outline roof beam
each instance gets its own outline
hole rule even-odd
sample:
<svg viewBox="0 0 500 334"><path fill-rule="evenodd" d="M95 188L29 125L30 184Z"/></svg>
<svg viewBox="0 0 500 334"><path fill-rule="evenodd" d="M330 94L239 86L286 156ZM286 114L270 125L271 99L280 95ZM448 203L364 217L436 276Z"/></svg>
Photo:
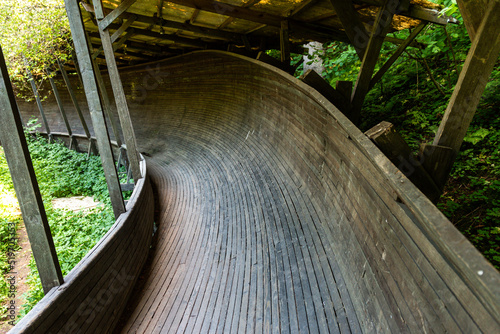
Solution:
<svg viewBox="0 0 500 334"><path fill-rule="evenodd" d="M99 24L99 28L103 30L107 29L110 24L116 19L129 9L131 5L132 5L137 1L135 0L124 0L121 4L104 17L104 12L102 9L102 7L98 8L94 7L95 12L96 16L97 19L100 20Z"/></svg>
<svg viewBox="0 0 500 334"><path fill-rule="evenodd" d="M291 13L289 17L291 18L305 11L310 8L318 2L318 0L306 0L299 4Z"/></svg>
<svg viewBox="0 0 500 334"><path fill-rule="evenodd" d="M379 57L383 42L387 34L391 27L391 23L396 9L391 1L387 1L386 5L380 8L373 26L369 41L366 49L355 86L351 102L352 102L352 111L349 117L354 124L358 124L362 106L367 93L368 93L370 84L377 61Z"/></svg>
<svg viewBox="0 0 500 334"><path fill-rule="evenodd" d="M401 44L400 44L398 48L393 54L373 77L370 82L369 89L370 91L375 85L389 69L400 56L413 41L417 36L425 27L428 24L426 23L422 23L413 30L408 38Z"/></svg>
<svg viewBox="0 0 500 334"><path fill-rule="evenodd" d="M135 21L137 17L135 15L131 17L126 21L126 22L121 25L119 29L115 31L115 32L111 37L112 42L115 42L131 25Z"/></svg>
<svg viewBox="0 0 500 334"><path fill-rule="evenodd" d="M360 59L362 59L369 40L369 34L366 30L363 23L359 17L352 0L330 0L335 10L337 16L340 20L345 30L348 37L355 49Z"/></svg>

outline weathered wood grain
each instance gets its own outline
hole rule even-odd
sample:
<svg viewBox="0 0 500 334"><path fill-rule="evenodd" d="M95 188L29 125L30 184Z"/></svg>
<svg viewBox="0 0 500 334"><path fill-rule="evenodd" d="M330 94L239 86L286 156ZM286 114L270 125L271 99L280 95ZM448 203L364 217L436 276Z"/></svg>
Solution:
<svg viewBox="0 0 500 334"><path fill-rule="evenodd" d="M223 52L199 52L157 63L125 69L121 71L140 150L151 156L148 168L155 191L157 235L147 266L116 331L126 333L197 332L264 333L330 332L335 333L388 332L498 332L499 274L432 204L385 156L382 152L321 94L300 81L262 62ZM88 332L111 329L113 324L100 321L89 326Z"/></svg>

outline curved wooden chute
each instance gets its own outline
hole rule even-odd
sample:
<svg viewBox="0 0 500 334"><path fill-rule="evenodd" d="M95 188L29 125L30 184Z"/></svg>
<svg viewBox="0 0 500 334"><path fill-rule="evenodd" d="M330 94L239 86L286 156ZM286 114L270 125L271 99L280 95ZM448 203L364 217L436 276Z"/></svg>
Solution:
<svg viewBox="0 0 500 334"><path fill-rule="evenodd" d="M155 195L156 222L158 227L148 263L120 321L117 331L128 333L182 332L186 333L329 332L337 333L410 332L490 333L499 332L499 274L418 189L354 126L325 98L302 82L273 67L244 57L218 51L202 51L146 65L124 69L121 73L140 149L148 158L148 171ZM109 312L102 316L114 323L124 305L118 303L112 319ZM94 326L81 332L96 333L101 327ZM68 311L67 304L61 303L59 307ZM53 124L59 124L53 111Z"/></svg>

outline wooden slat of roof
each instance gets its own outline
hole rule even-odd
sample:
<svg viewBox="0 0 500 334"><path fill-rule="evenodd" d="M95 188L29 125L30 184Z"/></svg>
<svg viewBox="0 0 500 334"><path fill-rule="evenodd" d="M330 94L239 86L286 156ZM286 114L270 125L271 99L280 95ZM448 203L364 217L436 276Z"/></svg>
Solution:
<svg viewBox="0 0 500 334"><path fill-rule="evenodd" d="M129 41L154 45L166 45L185 52L202 48L226 49L231 45L251 47L256 49L263 45L267 48L279 48L279 31L282 20L290 21L290 40L293 45L300 45L309 41L320 41L339 40L348 42L343 26L333 8L331 0L221 0L217 1L205 0L137 0L110 28L112 32L116 31L126 19L134 13L137 17L129 29L135 29L134 34L130 37ZM353 0L361 20L368 28L374 17L382 0ZM436 5L424 0L411 0L412 5L419 6L409 10L428 17L437 16L434 12L422 11L421 7L436 9ZM421 21L396 15L393 25L393 30L404 29L418 25ZM91 19L93 13L84 12L85 24L89 32L97 32L95 20ZM107 14L120 5L120 0L102 0ZM92 11L90 0L83 0L85 9ZM126 51L129 42L123 46Z"/></svg>

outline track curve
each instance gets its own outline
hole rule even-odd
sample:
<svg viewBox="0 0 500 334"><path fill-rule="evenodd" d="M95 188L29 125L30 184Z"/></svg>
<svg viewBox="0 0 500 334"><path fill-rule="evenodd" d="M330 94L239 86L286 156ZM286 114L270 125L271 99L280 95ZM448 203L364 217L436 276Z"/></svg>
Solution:
<svg viewBox="0 0 500 334"><path fill-rule="evenodd" d="M121 73L140 150L148 156L148 171L155 189L158 230L149 265L117 332L130 333L243 333L280 332L284 333L461 332L499 332L500 279L498 273L451 224L366 137L321 95L300 81L268 65L237 55L214 51L203 51L146 65L124 69Z"/></svg>

